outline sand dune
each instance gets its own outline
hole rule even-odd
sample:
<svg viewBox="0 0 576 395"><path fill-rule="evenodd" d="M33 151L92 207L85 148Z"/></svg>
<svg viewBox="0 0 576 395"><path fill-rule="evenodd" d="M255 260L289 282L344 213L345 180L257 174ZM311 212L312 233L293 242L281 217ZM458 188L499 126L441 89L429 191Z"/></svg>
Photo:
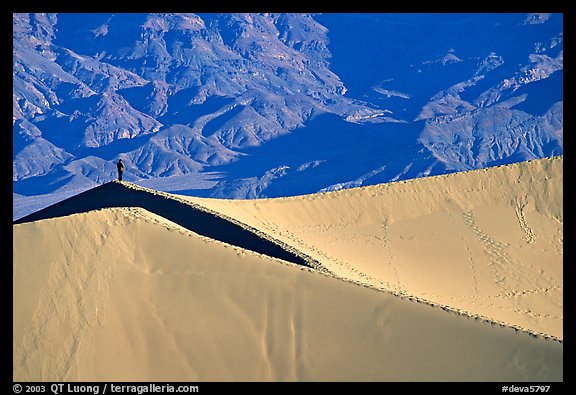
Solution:
<svg viewBox="0 0 576 395"><path fill-rule="evenodd" d="M296 251L260 232L232 219L226 219L209 210L186 201L179 197L141 187L131 183L114 181L102 185L69 198L17 220L13 223L25 223L42 219L52 218L104 208L119 207L142 207L201 235L264 254L273 257L299 264L307 265L312 259L300 254Z"/></svg>
<svg viewBox="0 0 576 395"><path fill-rule="evenodd" d="M187 198L148 190L126 183L110 183L72 198L13 225L13 376L16 381L427 381L563 381L563 344L553 338L562 338L562 157L478 171L303 197L253 201L221 201ZM297 264L269 255L276 252L300 259ZM266 241L261 243L239 245L255 237ZM237 232L246 236L238 238L225 233ZM217 221L207 227L203 221Z"/></svg>
<svg viewBox="0 0 576 395"><path fill-rule="evenodd" d="M341 191L290 198L253 200L223 200L180 197L241 221L290 245L315 259L337 276L401 294L414 296L470 314L479 315L526 330L559 338L563 338L563 156L486 169Z"/></svg>

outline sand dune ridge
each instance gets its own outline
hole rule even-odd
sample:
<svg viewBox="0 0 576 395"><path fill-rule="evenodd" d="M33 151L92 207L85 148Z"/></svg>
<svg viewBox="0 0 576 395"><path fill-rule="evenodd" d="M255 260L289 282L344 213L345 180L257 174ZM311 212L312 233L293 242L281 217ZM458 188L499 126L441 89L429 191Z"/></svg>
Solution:
<svg viewBox="0 0 576 395"><path fill-rule="evenodd" d="M562 278L563 232L562 156L478 171L293 198L235 201L192 198L154 191L127 183L106 184L28 217L13 226L13 376L16 381L386 381L561 381L563 377L563 282ZM238 233L274 244L281 252L258 242L247 249L226 233Z"/></svg>

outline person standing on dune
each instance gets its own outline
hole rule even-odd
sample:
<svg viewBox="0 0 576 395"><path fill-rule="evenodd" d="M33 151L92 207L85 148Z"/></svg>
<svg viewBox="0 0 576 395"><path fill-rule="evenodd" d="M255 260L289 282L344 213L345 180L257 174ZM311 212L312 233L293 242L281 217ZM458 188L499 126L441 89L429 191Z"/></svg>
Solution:
<svg viewBox="0 0 576 395"><path fill-rule="evenodd" d="M122 181L122 175L125 167L124 166L122 159L119 159L118 163L117 161L118 179L120 181Z"/></svg>

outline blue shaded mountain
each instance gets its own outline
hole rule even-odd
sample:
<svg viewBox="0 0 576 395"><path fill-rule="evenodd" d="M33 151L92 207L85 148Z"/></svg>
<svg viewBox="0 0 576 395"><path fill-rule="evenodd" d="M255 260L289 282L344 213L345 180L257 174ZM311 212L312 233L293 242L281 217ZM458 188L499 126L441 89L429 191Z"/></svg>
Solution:
<svg viewBox="0 0 576 395"><path fill-rule="evenodd" d="M126 162L126 180L172 192L227 198L252 198L296 195L472 169L561 154L563 150L563 23L561 14L92 14L13 14L13 176L15 216L28 213L16 209L19 199L37 195L68 195L114 179L115 162L120 156Z"/></svg>

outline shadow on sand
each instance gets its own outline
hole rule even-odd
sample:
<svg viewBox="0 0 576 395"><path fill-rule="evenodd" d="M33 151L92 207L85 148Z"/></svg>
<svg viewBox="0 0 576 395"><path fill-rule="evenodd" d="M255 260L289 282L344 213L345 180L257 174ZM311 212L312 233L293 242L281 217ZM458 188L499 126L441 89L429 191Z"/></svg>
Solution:
<svg viewBox="0 0 576 395"><path fill-rule="evenodd" d="M13 224L18 224L90 211L103 208L122 207L140 207L163 217L186 228L191 231L206 237L300 265L311 266L304 258L240 225L190 204L171 198L167 195L150 190L125 182L113 181L76 195L46 208L14 221Z"/></svg>

